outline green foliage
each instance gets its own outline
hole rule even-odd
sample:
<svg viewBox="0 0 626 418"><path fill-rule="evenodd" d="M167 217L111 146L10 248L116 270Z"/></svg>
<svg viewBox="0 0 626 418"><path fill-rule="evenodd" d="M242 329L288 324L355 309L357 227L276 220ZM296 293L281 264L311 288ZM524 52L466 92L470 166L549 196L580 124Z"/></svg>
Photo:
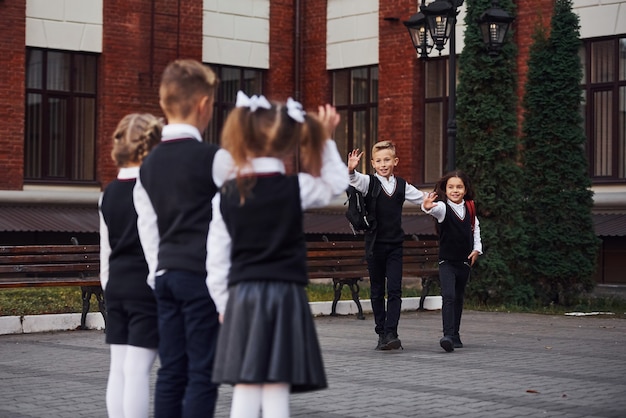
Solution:
<svg viewBox="0 0 626 418"><path fill-rule="evenodd" d="M584 153L585 136L580 112L582 68L578 54L580 45L578 16L573 13L571 0L556 0L549 37L541 27L536 29L530 51L529 68L525 97L523 102L525 114L523 129L524 161L524 187L527 202L525 214L527 235L533 239L529 243L526 261L530 280L539 299L548 302L562 303L577 297L580 293L593 289L593 277L599 241L594 232L591 213L593 201L586 157Z"/></svg>
<svg viewBox="0 0 626 418"><path fill-rule="evenodd" d="M495 303L506 302L524 303L532 299L532 292L522 279L520 257L526 247L522 214L523 203L521 185L522 172L519 163L519 147L516 112L517 100L516 58L517 50L510 30L499 56L490 56L487 52L476 21L485 10L492 6L491 0L468 0L466 6L464 48L459 60L459 80L457 100L457 167L466 172L472 180L476 194L477 210L480 225L484 254L479 260L472 274L472 282L468 289L470 296L485 302ZM500 7L512 14L513 4L510 0L504 0L499 3Z"/></svg>

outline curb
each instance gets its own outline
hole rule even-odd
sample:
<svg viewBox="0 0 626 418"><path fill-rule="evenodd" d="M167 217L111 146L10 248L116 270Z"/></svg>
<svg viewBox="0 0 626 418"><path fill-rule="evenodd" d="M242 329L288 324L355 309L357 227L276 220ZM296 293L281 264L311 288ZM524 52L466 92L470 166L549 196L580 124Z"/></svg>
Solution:
<svg viewBox="0 0 626 418"><path fill-rule="evenodd" d="M69 314L29 315L21 316L0 316L0 335L17 334L23 334L43 332L76 330L80 328L81 313L71 313ZM86 328L93 330L104 330L105 324L102 315L98 312L89 312L86 318ZM356 315L358 310L355 304L351 299L337 302L336 313L340 315ZM310 302L311 311L314 316L321 316L330 315L332 307L332 302ZM442 303L441 296L427 296L423 305L425 310L440 310ZM402 298L402 311L418 310L420 297ZM361 300L363 313L372 313L370 300Z"/></svg>

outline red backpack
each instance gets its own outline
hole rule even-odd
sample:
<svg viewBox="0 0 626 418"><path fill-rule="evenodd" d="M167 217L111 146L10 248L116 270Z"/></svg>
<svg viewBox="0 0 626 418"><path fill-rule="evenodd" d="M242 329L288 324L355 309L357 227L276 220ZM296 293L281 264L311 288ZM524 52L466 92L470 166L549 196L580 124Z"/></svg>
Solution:
<svg viewBox="0 0 626 418"><path fill-rule="evenodd" d="M471 217L472 227L472 231L474 231L475 224L476 214L475 204L473 200L468 200L465 202L468 209L468 211Z"/></svg>

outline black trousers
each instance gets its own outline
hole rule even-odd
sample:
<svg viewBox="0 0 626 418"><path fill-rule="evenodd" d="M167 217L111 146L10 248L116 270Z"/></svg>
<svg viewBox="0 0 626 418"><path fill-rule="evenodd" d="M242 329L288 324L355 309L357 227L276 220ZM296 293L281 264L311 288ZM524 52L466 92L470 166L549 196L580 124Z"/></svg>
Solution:
<svg viewBox="0 0 626 418"><path fill-rule="evenodd" d="M402 299L402 243L394 244L375 242L371 251L367 258L371 289L371 302L375 320L375 333L380 334L392 333L397 337L398 322L400 315ZM387 294L387 302L385 305L385 289Z"/></svg>
<svg viewBox="0 0 626 418"><path fill-rule="evenodd" d="M471 266L466 262L460 262L440 261L439 268L441 291L443 301L442 308L443 332L444 336L451 336L459 334L462 313L463 309L465 289L470 276Z"/></svg>

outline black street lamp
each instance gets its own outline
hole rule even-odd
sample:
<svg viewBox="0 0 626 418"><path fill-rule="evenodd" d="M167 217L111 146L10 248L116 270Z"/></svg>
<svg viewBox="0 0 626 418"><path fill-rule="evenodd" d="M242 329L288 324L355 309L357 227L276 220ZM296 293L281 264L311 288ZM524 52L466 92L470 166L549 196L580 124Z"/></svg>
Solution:
<svg viewBox="0 0 626 418"><path fill-rule="evenodd" d="M478 20L484 42L488 50L490 55L494 56L498 55L503 44L510 25L513 21L514 17L510 16L507 12L499 7L498 0L493 0L492 7L485 11Z"/></svg>
<svg viewBox="0 0 626 418"><path fill-rule="evenodd" d="M423 0L420 6L420 12L413 15L408 20L403 22L409 32L414 47L419 57L426 59L434 46L440 54L449 38L450 41L449 54L449 89L447 135L447 171L453 171L455 167L455 148L457 127L456 120L456 19L464 0L437 0L426 5ZM498 55L509 27L514 18L498 7L498 0L493 0L492 7L483 13L478 21L484 41L490 55Z"/></svg>

